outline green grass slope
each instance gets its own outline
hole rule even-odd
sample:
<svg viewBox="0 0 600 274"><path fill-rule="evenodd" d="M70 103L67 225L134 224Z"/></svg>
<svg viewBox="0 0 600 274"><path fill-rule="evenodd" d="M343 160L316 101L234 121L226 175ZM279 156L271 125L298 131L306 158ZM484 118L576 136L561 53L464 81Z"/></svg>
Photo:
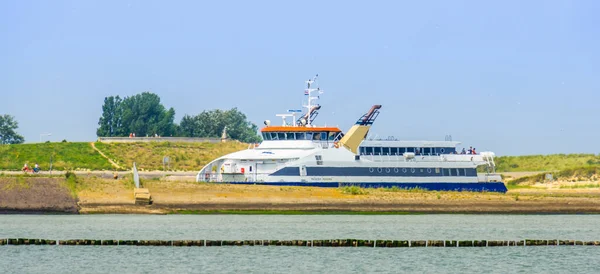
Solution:
<svg viewBox="0 0 600 274"><path fill-rule="evenodd" d="M248 145L243 143L236 142L216 143L182 143L160 142L140 142L138 143L95 143L96 148L100 150L108 157L121 166L131 168L134 161L139 170L163 170L163 158L167 155L170 159L170 167L165 169L171 170L194 171L198 171L205 165L211 161L221 156L240 150L247 149Z"/></svg>
<svg viewBox="0 0 600 274"><path fill-rule="evenodd" d="M42 170L48 170L50 166L50 159L53 158L53 170L111 170L112 168L110 163L91 147L90 143L79 143L81 142L69 143L49 143L29 144L7 145L0 145L0 170L20 170L26 162L31 168L37 162Z"/></svg>
<svg viewBox="0 0 600 274"><path fill-rule="evenodd" d="M600 166L600 155L588 154L555 154L553 155L539 155L517 156L503 156L495 158L497 172L508 172L531 171L555 171L587 167Z"/></svg>
<svg viewBox="0 0 600 274"><path fill-rule="evenodd" d="M169 170L196 171L212 160L223 155L248 148L246 144L236 142L218 143L214 144L205 143L138 142L140 143L95 143L96 147L108 157L126 169L131 168L134 160L141 170L163 170L163 157L169 156L171 161ZM0 145L0 170L20 170L25 162L32 166L37 162L43 170L48 170L51 156L53 154L53 170L114 170L109 162L91 147L90 143L75 143L51 143L8 145ZM600 167L600 155L588 154L557 154L553 155L505 156L496 157L497 172L541 171L555 172L589 168Z"/></svg>

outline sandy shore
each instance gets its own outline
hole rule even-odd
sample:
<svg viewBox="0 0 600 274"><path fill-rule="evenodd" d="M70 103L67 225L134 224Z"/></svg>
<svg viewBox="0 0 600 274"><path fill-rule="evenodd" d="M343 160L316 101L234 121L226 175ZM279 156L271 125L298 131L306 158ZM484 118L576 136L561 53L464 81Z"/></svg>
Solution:
<svg viewBox="0 0 600 274"><path fill-rule="evenodd" d="M147 206L137 206L133 204L133 195L131 190L117 188L109 181L97 181L92 189L79 192L80 213L152 213L156 214L171 213L200 213L228 211L295 211L318 212L358 212L431 213L536 213L542 214L551 213L600 213L600 189L559 189L551 191L543 189L527 189L511 190L507 194L489 193L455 192L393 191L378 189L368 189L357 195L350 194L341 189L329 188L202 184L190 182L156 181L145 182L144 186L149 189L154 203Z"/></svg>
<svg viewBox="0 0 600 274"><path fill-rule="evenodd" d="M168 177L142 180L143 186L149 189L153 201L152 205L135 205L131 179L108 179L91 174L78 176L76 187L66 185L63 177L48 178L40 177L0 177L0 213L47 213L51 212L88 214L97 213L128 213L151 214L186 213L253 213L383 213L468 213L481 214L494 213L509 214L600 213L600 188L577 188L569 189L561 188L556 185L514 189L505 194L495 193L453 192L436 192L376 189L357 189L359 193L337 188L293 187L215 184L197 183L190 181L173 180Z"/></svg>

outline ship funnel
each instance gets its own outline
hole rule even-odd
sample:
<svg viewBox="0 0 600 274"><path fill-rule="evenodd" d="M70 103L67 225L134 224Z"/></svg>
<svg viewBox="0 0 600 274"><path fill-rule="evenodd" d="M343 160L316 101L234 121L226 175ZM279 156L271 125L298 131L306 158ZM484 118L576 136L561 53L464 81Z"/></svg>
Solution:
<svg viewBox="0 0 600 274"><path fill-rule="evenodd" d="M358 150L360 144L366 137L369 131L371 126L379 114L379 109L383 106L379 105L373 105L368 112L358 119L354 126L353 125L340 141L340 144L344 147L356 154Z"/></svg>

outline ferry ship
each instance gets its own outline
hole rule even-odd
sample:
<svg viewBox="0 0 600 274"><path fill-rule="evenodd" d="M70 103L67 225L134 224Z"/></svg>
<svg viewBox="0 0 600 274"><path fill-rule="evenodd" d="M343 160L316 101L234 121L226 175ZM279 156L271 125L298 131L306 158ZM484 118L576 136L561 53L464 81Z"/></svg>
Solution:
<svg viewBox="0 0 600 274"><path fill-rule="evenodd" d="M317 77L306 81L307 87L304 92L308 102L303 106L308 111L296 119L300 110L289 110L288 113L275 115L282 118L283 122L282 126L273 126L269 120L264 121L265 126L261 131L263 141L258 145L217 158L201 169L196 178L197 182L220 182L232 184L246 184L292 186L342 187L342 186L417 188L428 190L451 191L472 191L507 192L499 174L495 174L494 152L483 152L475 154L458 154L457 147L461 142L445 141L404 141L393 139L382 140L368 139L367 136L371 127L380 113L381 105L373 105L345 134L337 127L313 125L321 106L315 103L323 92L319 88L315 88ZM478 167L484 167L485 172L478 174Z"/></svg>

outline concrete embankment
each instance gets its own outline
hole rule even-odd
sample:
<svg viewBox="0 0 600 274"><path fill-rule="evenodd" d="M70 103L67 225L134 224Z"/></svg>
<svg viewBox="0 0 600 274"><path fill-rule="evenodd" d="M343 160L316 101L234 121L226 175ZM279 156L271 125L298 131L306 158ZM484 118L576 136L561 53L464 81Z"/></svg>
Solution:
<svg viewBox="0 0 600 274"><path fill-rule="evenodd" d="M0 178L0 213L78 213L77 199L73 196L72 192L66 187L64 178L37 178L15 177Z"/></svg>
<svg viewBox="0 0 600 274"><path fill-rule="evenodd" d="M203 246L207 247L214 246L287 246L310 247L385 247L390 248L413 247L503 247L526 246L600 246L600 241L592 241L560 240L556 239L548 240L535 240L531 239L519 240L380 240L346 239L308 240L114 240L80 239L58 240L40 239L13 238L9 239L0 239L0 245L36 245L99 246L196 246Z"/></svg>

